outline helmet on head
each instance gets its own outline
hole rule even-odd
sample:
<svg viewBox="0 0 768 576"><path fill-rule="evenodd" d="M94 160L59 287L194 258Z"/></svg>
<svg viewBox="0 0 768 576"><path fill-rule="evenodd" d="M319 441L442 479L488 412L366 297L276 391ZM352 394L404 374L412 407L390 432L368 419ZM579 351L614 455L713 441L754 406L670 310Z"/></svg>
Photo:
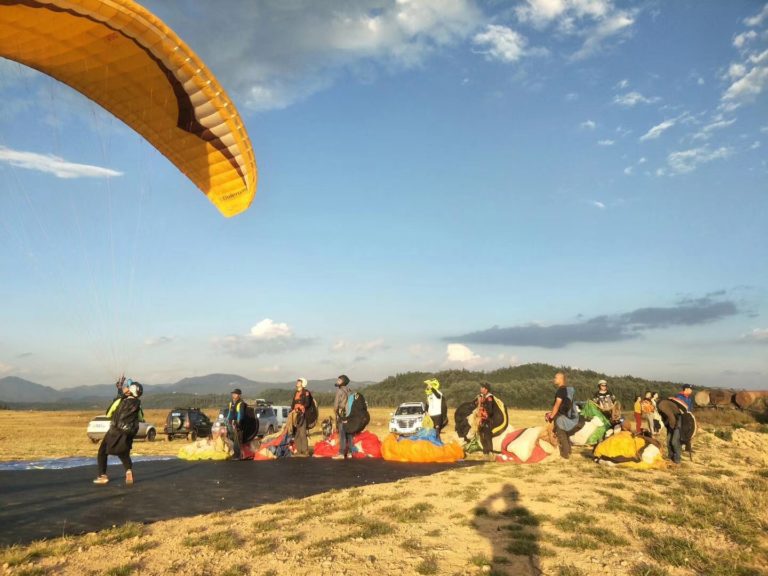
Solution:
<svg viewBox="0 0 768 576"><path fill-rule="evenodd" d="M297 381L298 384L300 384L302 388L306 388L308 384L308 382L306 378L298 378Z"/></svg>
<svg viewBox="0 0 768 576"><path fill-rule="evenodd" d="M426 385L425 394L429 394L434 390L439 390L440 388L440 384L438 380L436 379L430 379L423 381Z"/></svg>
<svg viewBox="0 0 768 576"><path fill-rule="evenodd" d="M337 378L337 381L336 386L346 386L349 384L350 380L344 373ZM340 380L341 382L338 381Z"/></svg>
<svg viewBox="0 0 768 576"><path fill-rule="evenodd" d="M132 382L129 386L129 390L131 395L136 398L140 397L143 393L143 385L138 382Z"/></svg>

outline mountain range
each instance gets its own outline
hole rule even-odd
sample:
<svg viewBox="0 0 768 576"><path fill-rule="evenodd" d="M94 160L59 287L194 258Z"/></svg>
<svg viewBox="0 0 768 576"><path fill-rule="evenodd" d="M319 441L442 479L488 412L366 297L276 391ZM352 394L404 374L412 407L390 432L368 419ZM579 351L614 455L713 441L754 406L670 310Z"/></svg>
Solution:
<svg viewBox="0 0 768 576"><path fill-rule="evenodd" d="M57 389L14 376L0 378L0 402L11 405L26 404L83 404L107 401L115 395L115 384L84 385L65 389ZM255 381L235 374L210 374L208 375L184 378L175 383L169 384L144 385L144 394L157 394L204 395L215 394L228 395L233 388L240 388L246 398L255 398L266 390L290 390L295 386L295 382L267 382ZM333 390L335 379L326 379L310 381L312 389L319 392L327 392Z"/></svg>

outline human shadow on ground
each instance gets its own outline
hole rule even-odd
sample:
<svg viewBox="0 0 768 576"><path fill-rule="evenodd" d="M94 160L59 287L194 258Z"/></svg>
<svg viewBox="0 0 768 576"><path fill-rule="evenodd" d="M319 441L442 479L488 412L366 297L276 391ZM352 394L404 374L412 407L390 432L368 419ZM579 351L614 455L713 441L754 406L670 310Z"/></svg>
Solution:
<svg viewBox="0 0 768 576"><path fill-rule="evenodd" d="M481 555L473 556L472 563L479 565L488 565L491 569L487 574L494 576L514 575L518 576L533 575L538 576L541 572L539 557L540 549L540 538L539 519L521 503L518 490L511 483L506 483L497 491L478 503L474 510L474 526L478 533L490 542L492 550L490 559Z"/></svg>

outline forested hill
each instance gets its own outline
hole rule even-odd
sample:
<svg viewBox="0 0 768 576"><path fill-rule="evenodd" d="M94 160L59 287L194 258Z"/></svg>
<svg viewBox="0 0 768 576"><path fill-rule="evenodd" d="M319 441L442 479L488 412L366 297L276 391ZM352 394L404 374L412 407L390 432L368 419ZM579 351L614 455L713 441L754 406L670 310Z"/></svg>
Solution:
<svg viewBox="0 0 768 576"><path fill-rule="evenodd" d="M554 396L555 388L552 382L555 373L561 370L568 374L568 383L576 388L576 400L586 400L592 398L597 390L597 382L601 379L608 380L609 388L626 409L631 409L637 395L642 395L647 391L658 391L661 397L672 395L680 389L681 383L652 381L630 376L611 376L593 371L558 367L545 364L527 364L488 372L461 370L451 370L434 373L422 372L410 372L389 377L381 382L361 389L352 387L363 392L369 406L394 407L403 402L425 400L425 380L431 378L438 379L451 407L473 399L479 392L479 386L482 381L490 382L493 393L504 401L510 408L543 409L551 407ZM285 391L267 390L264 395L278 404L290 403L290 394ZM333 394L323 393L314 395L321 405L332 405Z"/></svg>

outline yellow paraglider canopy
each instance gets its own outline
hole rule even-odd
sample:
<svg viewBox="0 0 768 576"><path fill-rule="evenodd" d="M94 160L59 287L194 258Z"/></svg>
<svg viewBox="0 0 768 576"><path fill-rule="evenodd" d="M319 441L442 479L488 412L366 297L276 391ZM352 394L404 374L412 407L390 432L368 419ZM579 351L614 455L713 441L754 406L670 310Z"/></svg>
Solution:
<svg viewBox="0 0 768 576"><path fill-rule="evenodd" d="M187 176L226 217L233 216L247 209L255 196L257 172L254 154L244 126L234 106L215 78L190 48L158 18L132 0L0 0L0 55L40 71L70 86L99 104L144 137Z"/></svg>

